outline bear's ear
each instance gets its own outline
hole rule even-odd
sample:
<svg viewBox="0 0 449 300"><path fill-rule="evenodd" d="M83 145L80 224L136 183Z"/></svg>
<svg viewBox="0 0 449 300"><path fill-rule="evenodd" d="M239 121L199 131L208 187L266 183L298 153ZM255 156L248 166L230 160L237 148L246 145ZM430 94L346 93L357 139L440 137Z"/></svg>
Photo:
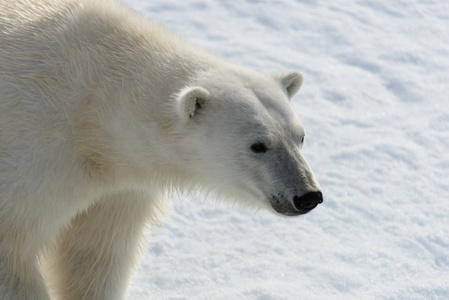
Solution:
<svg viewBox="0 0 449 300"><path fill-rule="evenodd" d="M179 104L180 113L186 118L193 118L204 106L210 98L210 92L204 88L200 87L190 87L185 89L180 93L178 98Z"/></svg>
<svg viewBox="0 0 449 300"><path fill-rule="evenodd" d="M301 72L295 71L294 72L290 72L279 74L277 74L273 76L275 79L279 81L286 91L289 99L291 99L299 90L303 83L304 79L303 75Z"/></svg>

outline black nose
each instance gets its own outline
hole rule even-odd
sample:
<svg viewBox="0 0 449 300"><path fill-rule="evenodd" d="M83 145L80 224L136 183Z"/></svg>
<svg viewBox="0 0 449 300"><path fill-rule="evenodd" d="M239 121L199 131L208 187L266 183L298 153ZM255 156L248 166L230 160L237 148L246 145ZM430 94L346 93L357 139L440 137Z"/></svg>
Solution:
<svg viewBox="0 0 449 300"><path fill-rule="evenodd" d="M304 195L299 197L297 196L293 197L293 202L297 210L305 212L307 212L313 209L319 204L323 202L323 197L321 192L320 191L317 191L313 192L309 192Z"/></svg>

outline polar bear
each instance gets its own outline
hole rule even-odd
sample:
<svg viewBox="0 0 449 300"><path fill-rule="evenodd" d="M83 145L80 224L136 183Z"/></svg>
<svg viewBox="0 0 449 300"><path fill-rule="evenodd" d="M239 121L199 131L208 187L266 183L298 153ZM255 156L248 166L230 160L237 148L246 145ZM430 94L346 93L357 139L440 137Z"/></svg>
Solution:
<svg viewBox="0 0 449 300"><path fill-rule="evenodd" d="M118 2L102 0L0 0L0 299L77 299L123 299L146 222L156 219L163 206L163 199L172 190L208 190L219 196L250 207L267 209L279 215L294 216L307 213L323 201L321 189L301 151L306 132L288 100L301 88L303 77L299 71L267 76L230 63L191 44Z"/></svg>

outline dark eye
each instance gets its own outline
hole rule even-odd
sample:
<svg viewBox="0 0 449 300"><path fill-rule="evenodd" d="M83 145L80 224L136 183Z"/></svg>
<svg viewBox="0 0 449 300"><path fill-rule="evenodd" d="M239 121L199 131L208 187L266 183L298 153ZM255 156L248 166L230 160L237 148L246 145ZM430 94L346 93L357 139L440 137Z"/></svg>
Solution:
<svg viewBox="0 0 449 300"><path fill-rule="evenodd" d="M265 144L260 142L261 143L256 143L252 145L251 146L251 150L256 153L265 153L268 149Z"/></svg>
<svg viewBox="0 0 449 300"><path fill-rule="evenodd" d="M303 136L301 140L301 144L303 144L305 139L305 136Z"/></svg>

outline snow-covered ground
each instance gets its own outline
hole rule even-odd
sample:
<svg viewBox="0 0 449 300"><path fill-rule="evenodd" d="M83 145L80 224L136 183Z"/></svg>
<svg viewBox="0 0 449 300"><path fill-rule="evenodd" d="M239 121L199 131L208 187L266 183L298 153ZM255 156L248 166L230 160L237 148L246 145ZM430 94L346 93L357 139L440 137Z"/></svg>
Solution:
<svg viewBox="0 0 449 300"><path fill-rule="evenodd" d="M149 236L149 246L130 286L129 299L398 299L449 299L449 2L441 0L340 0L336 1L298 0L271 1L265 0L232 1L126 0L134 8L197 44L230 60L265 73L293 70L301 70L306 76L304 87L292 101L308 132L304 152L324 190L325 202L309 214L296 218L282 218L268 213L245 211L203 200L202 196L174 197L169 206L170 212L154 236Z"/></svg>

